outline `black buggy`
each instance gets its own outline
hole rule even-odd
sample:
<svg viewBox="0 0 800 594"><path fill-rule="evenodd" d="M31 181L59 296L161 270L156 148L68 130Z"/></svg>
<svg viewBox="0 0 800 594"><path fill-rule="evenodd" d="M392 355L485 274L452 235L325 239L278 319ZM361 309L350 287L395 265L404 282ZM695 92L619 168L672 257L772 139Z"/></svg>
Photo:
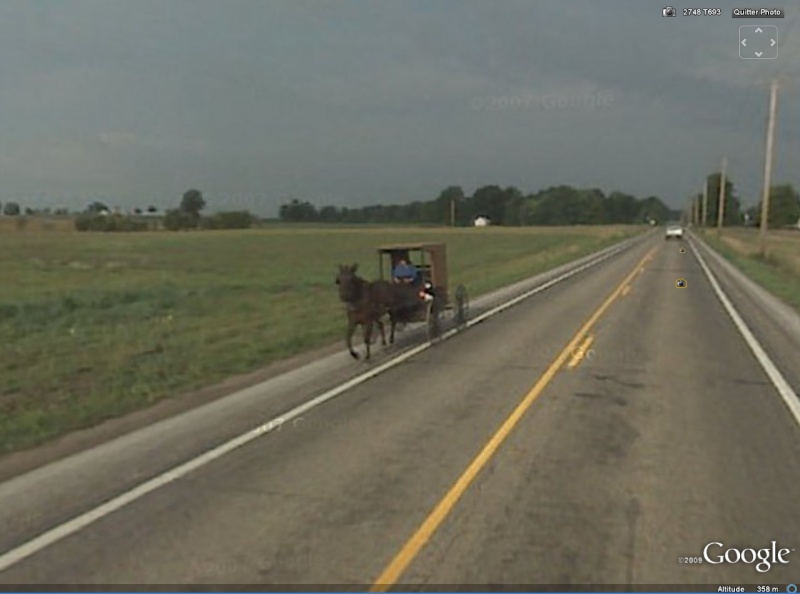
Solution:
<svg viewBox="0 0 800 594"><path fill-rule="evenodd" d="M466 288L461 283L457 286L452 301L449 290L446 251L445 243L413 243L382 246L378 248L380 279L392 281L392 272L401 260L413 263L419 272L420 277L417 282L409 286L409 306L402 311L402 319L406 322L426 322L428 339L432 341L440 336L446 313L450 314L457 327L462 328L466 326L468 316L469 302Z"/></svg>

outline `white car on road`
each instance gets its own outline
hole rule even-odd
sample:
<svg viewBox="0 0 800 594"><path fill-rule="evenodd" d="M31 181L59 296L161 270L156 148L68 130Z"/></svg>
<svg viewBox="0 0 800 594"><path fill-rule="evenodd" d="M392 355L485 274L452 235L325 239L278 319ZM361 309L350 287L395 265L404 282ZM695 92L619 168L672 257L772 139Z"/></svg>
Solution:
<svg viewBox="0 0 800 594"><path fill-rule="evenodd" d="M684 231L682 226L678 225L668 225L666 231L665 239L669 240L670 239L683 239Z"/></svg>

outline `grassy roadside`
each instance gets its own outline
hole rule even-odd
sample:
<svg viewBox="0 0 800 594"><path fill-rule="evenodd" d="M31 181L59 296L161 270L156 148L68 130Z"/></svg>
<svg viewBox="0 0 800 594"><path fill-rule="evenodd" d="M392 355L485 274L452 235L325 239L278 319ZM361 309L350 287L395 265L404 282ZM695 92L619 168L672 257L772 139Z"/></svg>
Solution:
<svg viewBox="0 0 800 594"><path fill-rule="evenodd" d="M760 255L757 231L749 229L731 229L725 231L720 239L714 232L701 232L702 238L712 247L752 280L792 307L800 314L800 233L793 231L773 231L768 234L766 259Z"/></svg>
<svg viewBox="0 0 800 594"><path fill-rule="evenodd" d="M333 282L337 263L360 262L364 277L377 277L376 244L399 241L446 241L451 284L465 283L471 298L586 255L646 229L637 227L439 229L357 228L314 229L278 226L269 229L206 233L79 234L75 233L0 233L0 261L5 279L0 311L0 455L33 446L75 430L140 409L165 398L261 368L274 361L341 340L344 320Z"/></svg>

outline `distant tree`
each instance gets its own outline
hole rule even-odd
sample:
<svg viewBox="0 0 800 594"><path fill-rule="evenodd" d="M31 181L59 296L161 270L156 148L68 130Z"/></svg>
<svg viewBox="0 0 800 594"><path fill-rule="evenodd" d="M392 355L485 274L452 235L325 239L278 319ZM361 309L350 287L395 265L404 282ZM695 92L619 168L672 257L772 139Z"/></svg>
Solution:
<svg viewBox="0 0 800 594"><path fill-rule="evenodd" d="M460 208L465 198L464 190L459 186L449 186L443 190L435 200L435 211L437 220L430 222L439 222L449 226L451 222L452 207L455 207L456 215L458 216Z"/></svg>
<svg viewBox="0 0 800 594"><path fill-rule="evenodd" d="M315 206L309 202L293 199L291 202L281 205L279 212L280 219L287 222L313 222L319 220L319 214Z"/></svg>
<svg viewBox="0 0 800 594"><path fill-rule="evenodd" d="M578 217L578 223L584 225L592 225L603 224L608 217L606 210L606 198L602 190L596 188L588 190L579 190L578 193L579 212Z"/></svg>
<svg viewBox="0 0 800 594"><path fill-rule="evenodd" d="M651 219L661 223L666 222L669 217L669 209L658 197L650 196L642 202L640 214L642 222L649 222Z"/></svg>
<svg viewBox="0 0 800 594"><path fill-rule="evenodd" d="M741 202L737 196L735 186L729 177L726 177L725 192L724 221L724 225L738 225L742 223ZM721 173L715 173L707 176L708 186L708 203L707 226L712 227L717 227L719 208L718 210L721 182Z"/></svg>
<svg viewBox="0 0 800 594"><path fill-rule="evenodd" d="M4 206L3 210L3 214L7 216L19 216L21 212L21 206L16 202L7 202Z"/></svg>
<svg viewBox="0 0 800 594"><path fill-rule="evenodd" d="M158 208L156 206L150 205L152 206L148 206L147 211L148 213L153 214L157 213L158 212Z"/></svg>
<svg viewBox="0 0 800 594"><path fill-rule="evenodd" d="M580 195L575 189L568 186L558 186L549 188L537 194L529 205L526 214L528 222L535 225L552 225L557 226L578 224L582 215L580 199Z"/></svg>
<svg viewBox="0 0 800 594"><path fill-rule="evenodd" d="M503 216L505 208L505 197L501 188L496 185L490 185L477 189L472 197L472 206L475 216L486 216L491 220L493 224L503 224Z"/></svg>
<svg viewBox="0 0 800 594"><path fill-rule="evenodd" d="M770 191L768 225L772 228L794 225L800 220L800 195L792 185L786 184L787 185L773 186ZM758 205L753 208L752 217L755 223L760 224L762 203L759 201Z"/></svg>
<svg viewBox="0 0 800 594"><path fill-rule="evenodd" d="M524 197L520 190L513 186L505 189L502 194L503 210L501 224L509 226L518 226L524 224L526 214Z"/></svg>
<svg viewBox="0 0 800 594"><path fill-rule="evenodd" d="M31 207L26 207L24 210L26 216L32 216L38 213Z"/></svg>
<svg viewBox="0 0 800 594"><path fill-rule="evenodd" d="M137 215L141 215L143 214L143 210L140 208L136 208L135 207L134 212Z"/></svg>
<svg viewBox="0 0 800 594"><path fill-rule="evenodd" d="M339 221L340 214L336 206L325 206L320 209L319 214L319 221L327 223L333 223Z"/></svg>
<svg viewBox="0 0 800 594"><path fill-rule="evenodd" d="M179 209L183 212L199 219L201 211L205 208L206 202L201 192L195 189L190 189L183 194Z"/></svg>
<svg viewBox="0 0 800 594"><path fill-rule="evenodd" d="M638 223L640 207L635 197L624 193L615 191L608 196L609 223L624 224Z"/></svg>

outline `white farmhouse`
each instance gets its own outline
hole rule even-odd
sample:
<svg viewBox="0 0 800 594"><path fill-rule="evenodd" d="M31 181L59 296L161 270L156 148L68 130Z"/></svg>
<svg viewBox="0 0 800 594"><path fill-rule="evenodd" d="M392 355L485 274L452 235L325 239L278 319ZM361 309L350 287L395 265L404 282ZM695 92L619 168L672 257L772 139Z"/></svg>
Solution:
<svg viewBox="0 0 800 594"><path fill-rule="evenodd" d="M479 216L475 218L474 222L474 226L477 227L486 227L490 225L490 221L487 217L483 216Z"/></svg>

